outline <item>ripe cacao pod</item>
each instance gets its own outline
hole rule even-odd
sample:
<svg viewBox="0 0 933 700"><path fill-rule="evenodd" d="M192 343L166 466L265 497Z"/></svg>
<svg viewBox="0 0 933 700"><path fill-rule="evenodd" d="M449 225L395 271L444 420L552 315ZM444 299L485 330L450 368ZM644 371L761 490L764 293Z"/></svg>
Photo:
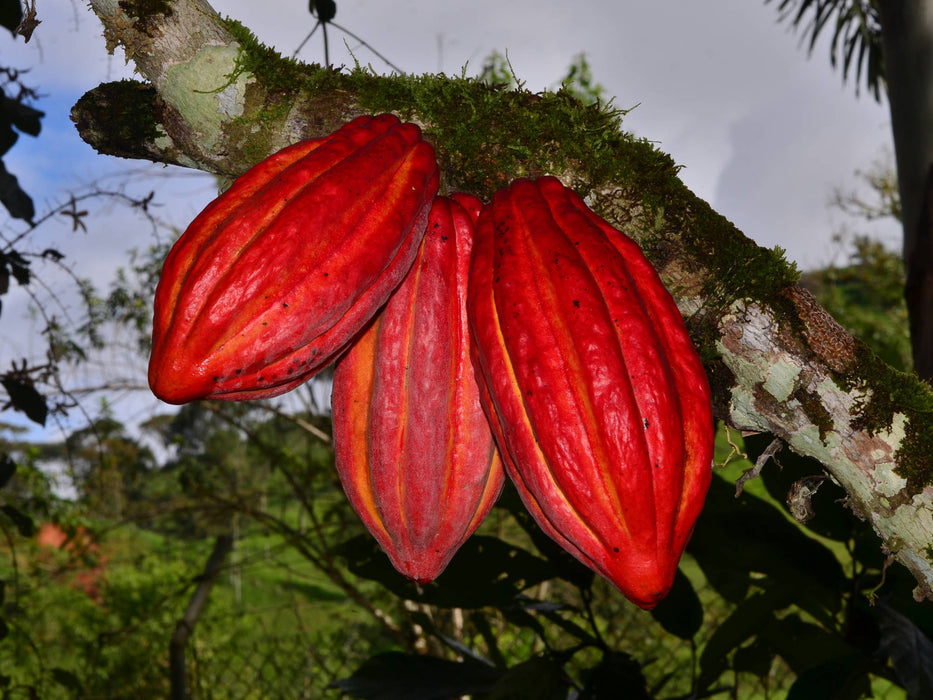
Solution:
<svg viewBox="0 0 933 700"><path fill-rule="evenodd" d="M526 506L543 530L573 555L617 586L629 599L650 610L670 590L680 558L702 506L711 477L713 434L710 394L704 370L673 299L635 243L588 209L583 200L553 177L518 181L496 194L478 218L471 272L468 311L481 393L506 468Z"/></svg>
<svg viewBox="0 0 933 700"><path fill-rule="evenodd" d="M430 582L442 572L456 551L487 515L501 489L505 476L480 399L471 360L465 308L474 218L459 202L439 196L430 213L427 231L413 268L372 325L336 364L332 394L333 424L337 470L351 504L400 573L420 583ZM461 195L459 199L476 214L480 207L479 200Z"/></svg>
<svg viewBox="0 0 933 700"><path fill-rule="evenodd" d="M168 254L156 293L149 381L154 394L168 403L182 403L200 398L236 400L277 396L303 383L335 358L382 306L410 268L425 230L428 212L438 186L438 171L433 148L423 140L419 127L385 115L359 117L327 137L293 144L253 167L199 214Z"/></svg>

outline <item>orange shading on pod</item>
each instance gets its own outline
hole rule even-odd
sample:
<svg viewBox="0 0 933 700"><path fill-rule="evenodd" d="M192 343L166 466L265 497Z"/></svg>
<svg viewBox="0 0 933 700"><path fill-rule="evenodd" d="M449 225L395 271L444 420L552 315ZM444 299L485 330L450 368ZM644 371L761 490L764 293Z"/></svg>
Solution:
<svg viewBox="0 0 933 700"><path fill-rule="evenodd" d="M424 233L428 212L438 187L438 171L433 148L423 140L419 127L387 114L357 118L326 138L297 143L280 151L246 172L194 220L168 255L156 293L149 380L152 391L165 402L180 403L203 398L234 400L273 397L300 385L333 360L376 313L409 270Z"/></svg>
<svg viewBox="0 0 933 700"><path fill-rule="evenodd" d="M711 477L713 430L710 393L704 370L677 307L637 245L592 212L578 196L551 176L534 181L519 180L497 194L482 212L477 225L468 306L475 361L483 386L482 394L507 471L540 527L574 556L616 585L630 599L643 608L653 608L671 588L678 563L704 501Z"/></svg>
<svg viewBox="0 0 933 700"><path fill-rule="evenodd" d="M430 213L427 233L411 271L373 324L336 365L332 397L336 465L349 501L400 573L422 584L432 580L442 572L457 550L487 515L502 487L504 474L480 400L470 356L465 307L473 225L472 217L458 202L439 196ZM478 212L479 201L471 198L464 202Z"/></svg>

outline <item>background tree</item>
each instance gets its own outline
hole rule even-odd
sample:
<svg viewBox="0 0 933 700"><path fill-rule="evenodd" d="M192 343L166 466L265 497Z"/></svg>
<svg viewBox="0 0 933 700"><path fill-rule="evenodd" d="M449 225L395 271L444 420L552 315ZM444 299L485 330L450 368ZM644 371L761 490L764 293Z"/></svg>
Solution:
<svg viewBox="0 0 933 700"><path fill-rule="evenodd" d="M877 100L884 91L889 104L902 215L903 241L902 251L906 272L905 294L910 322L914 368L922 378L933 380L933 137L928 126L933 120L933 5L927 0L781 0L777 5L782 17L806 33L811 53L824 28L831 28L830 58L834 66L841 64L844 79L854 68L857 91L862 81Z"/></svg>

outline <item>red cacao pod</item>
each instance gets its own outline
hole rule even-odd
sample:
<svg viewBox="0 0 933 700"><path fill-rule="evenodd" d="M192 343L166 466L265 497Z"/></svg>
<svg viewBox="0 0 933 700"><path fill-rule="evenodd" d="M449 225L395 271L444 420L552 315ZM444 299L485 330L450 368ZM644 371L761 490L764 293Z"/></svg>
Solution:
<svg viewBox="0 0 933 700"><path fill-rule="evenodd" d="M502 488L504 474L480 400L471 361L465 308L473 227L472 216L458 202L439 196L431 209L427 232L413 268L372 325L337 363L332 394L333 424L337 470L351 504L401 574L424 584L443 572L455 552L486 516ZM478 199L460 199L471 209L479 211Z"/></svg>
<svg viewBox="0 0 933 700"><path fill-rule="evenodd" d="M271 397L295 388L332 361L376 313L409 270L424 233L428 212L437 189L438 171L433 148L423 140L419 128L387 114L357 118L327 137L293 144L252 168L200 213L169 252L156 293L149 381L155 395L172 404L203 398L236 400Z"/></svg>
<svg viewBox="0 0 933 700"><path fill-rule="evenodd" d="M520 180L496 194L480 215L476 233L468 305L476 368L483 380L482 395L506 468L525 504L543 530L578 559L614 583L631 601L650 609L669 591L682 553L704 500L711 476L713 433L710 395L704 370L673 299L635 243L590 211L581 198L550 176L534 181Z"/></svg>

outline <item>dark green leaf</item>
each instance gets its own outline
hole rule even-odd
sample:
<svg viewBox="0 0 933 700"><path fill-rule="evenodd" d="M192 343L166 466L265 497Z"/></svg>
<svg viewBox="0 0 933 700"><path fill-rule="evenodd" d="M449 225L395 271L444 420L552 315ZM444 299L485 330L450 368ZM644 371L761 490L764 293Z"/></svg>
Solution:
<svg viewBox="0 0 933 700"><path fill-rule="evenodd" d="M543 640L548 638L543 626L536 616L531 614L525 610L523 606L517 604L512 606L503 606L500 609L506 621L513 625L531 629Z"/></svg>
<svg viewBox="0 0 933 700"><path fill-rule="evenodd" d="M678 569L671 591L655 608L651 613L666 631L682 639L689 640L693 638L700 629L703 619L703 610L702 605L690 581L682 572Z"/></svg>
<svg viewBox="0 0 933 700"><path fill-rule="evenodd" d="M14 37L16 36L16 29L22 20L22 4L21 0L0 0L0 26L9 30Z"/></svg>
<svg viewBox="0 0 933 700"><path fill-rule="evenodd" d="M509 669L485 700L566 700L571 685L560 663L552 657L534 657Z"/></svg>
<svg viewBox="0 0 933 700"><path fill-rule="evenodd" d="M703 511L698 521L688 547L711 583L726 596L734 595L733 580L737 579L746 586L749 572L758 572L768 576L758 584L767 586L773 583L796 592L795 602L827 622L841 607L841 591L846 587L846 577L835 555L819 542L807 536L796 526L787 520L777 507L745 491L736 499L733 485L718 477L714 477Z"/></svg>
<svg viewBox="0 0 933 700"><path fill-rule="evenodd" d="M728 656L775 619L776 612L788 606L790 597L785 591L771 590L755 594L739 605L725 621L715 630L706 643L700 658L700 687L704 687L716 681L723 672L729 668Z"/></svg>
<svg viewBox="0 0 933 700"><path fill-rule="evenodd" d="M524 506L515 488L507 482L497 503L497 507L507 510L530 537L538 550L551 563L554 568L556 575L583 590L591 589L595 575L593 571L584 565L560 546L540 529Z"/></svg>
<svg viewBox="0 0 933 700"><path fill-rule="evenodd" d="M48 413L48 407L45 399L35 388L32 384L8 374L0 379L0 383L8 394L9 402L14 409L24 412L29 419L44 426Z"/></svg>
<svg viewBox="0 0 933 700"><path fill-rule="evenodd" d="M933 641L912 621L888 605L880 604L875 607L875 614L881 634L879 651L888 657L902 686L907 689L910 700L933 699Z"/></svg>
<svg viewBox="0 0 933 700"><path fill-rule="evenodd" d="M870 679L865 659L861 654L852 654L813 667L798 675L787 696L787 700L857 700L871 695Z"/></svg>
<svg viewBox="0 0 933 700"><path fill-rule="evenodd" d="M27 262L26 264L20 264L12 261L9 269L15 279L20 286L25 286L29 284L31 277L31 272Z"/></svg>
<svg viewBox="0 0 933 700"><path fill-rule="evenodd" d="M80 692L82 688L80 681L73 673L67 670L59 668L55 668L51 670L51 674L55 682L69 690Z"/></svg>
<svg viewBox="0 0 933 700"><path fill-rule="evenodd" d="M3 618L0 618L0 640L4 639L8 636L9 632L9 628L6 622Z"/></svg>
<svg viewBox="0 0 933 700"><path fill-rule="evenodd" d="M0 116L0 156L5 155L15 144L18 140L19 136L13 128L9 119L4 116Z"/></svg>
<svg viewBox="0 0 933 700"><path fill-rule="evenodd" d="M41 130L41 124L40 119L44 116L44 113L17 100L8 97L4 97L0 99L0 110L3 114L5 120L9 120L18 130L32 136L38 136Z"/></svg>
<svg viewBox="0 0 933 700"><path fill-rule="evenodd" d="M651 700L651 696L648 691L646 680L639 665L629 655L619 652L609 651L604 656L600 664L594 668L579 696L579 700L614 700L621 697L627 700Z"/></svg>
<svg viewBox="0 0 933 700"><path fill-rule="evenodd" d="M810 622L805 622L796 614L791 614L763 626L758 636L765 641L774 653L782 657L787 664L795 673L799 674L813 666L853 653L856 650L838 635Z"/></svg>
<svg viewBox="0 0 933 700"><path fill-rule="evenodd" d="M34 205L31 198L19 185L17 178L6 170L4 165L0 161L0 202L7 210L11 217L21 219L31 223L35 215Z"/></svg>
<svg viewBox="0 0 933 700"><path fill-rule="evenodd" d="M439 630L430 616L424 612L418 611L414 611L411 616L412 621L423 628L427 633L433 636L456 653L459 657L481 663L493 667L492 662L461 641L451 637L443 633Z"/></svg>
<svg viewBox="0 0 933 700"><path fill-rule="evenodd" d="M0 489L6 486L17 470L17 464L8 454L4 453L0 455Z"/></svg>
<svg viewBox="0 0 933 700"><path fill-rule="evenodd" d="M452 662L434 657L394 652L387 652L370 658L350 677L330 684L330 688L338 688L351 697L366 700L442 700L463 695L489 692L503 676L503 672L481 664Z"/></svg>
<svg viewBox="0 0 933 700"><path fill-rule="evenodd" d="M499 607L511 605L521 591L556 576L550 564L526 551L493 537L474 535L463 545L447 568L436 581L420 586L398 574L373 539L367 535L360 535L334 548L334 554L346 560L348 568L357 576L377 581L400 597L443 607L477 608L489 605Z"/></svg>
<svg viewBox="0 0 933 700"><path fill-rule="evenodd" d="M34 522L31 517L11 505L5 504L0 507L0 512L3 512L13 523L21 535L25 537L32 537L36 530Z"/></svg>
<svg viewBox="0 0 933 700"><path fill-rule="evenodd" d="M759 678L767 678L770 673L774 655L771 649L758 638L748 645L738 648L734 653L732 666L735 671L751 673Z"/></svg>

